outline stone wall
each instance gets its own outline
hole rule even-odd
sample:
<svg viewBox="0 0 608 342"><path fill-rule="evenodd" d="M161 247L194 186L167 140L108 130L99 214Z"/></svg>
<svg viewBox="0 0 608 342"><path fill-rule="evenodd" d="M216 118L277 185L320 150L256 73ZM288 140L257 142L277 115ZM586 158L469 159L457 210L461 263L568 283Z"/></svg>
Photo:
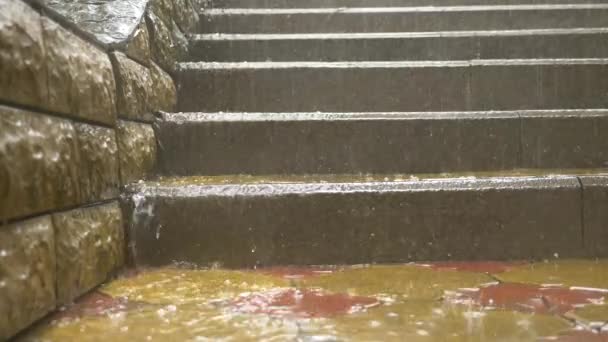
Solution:
<svg viewBox="0 0 608 342"><path fill-rule="evenodd" d="M186 33L198 23L195 0L108 0L95 2L54 0L0 0L0 341L9 338L59 306L70 302L117 272L125 263L125 233L118 199L122 186L145 177L155 167L156 141L151 124L156 111L172 111L176 103L176 90L172 75L176 63L187 51Z"/></svg>

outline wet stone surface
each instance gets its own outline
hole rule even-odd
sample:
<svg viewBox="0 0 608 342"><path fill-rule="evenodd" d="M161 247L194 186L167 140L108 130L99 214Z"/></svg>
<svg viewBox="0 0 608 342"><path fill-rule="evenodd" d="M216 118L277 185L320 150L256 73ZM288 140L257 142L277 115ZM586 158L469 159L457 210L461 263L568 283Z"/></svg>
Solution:
<svg viewBox="0 0 608 342"><path fill-rule="evenodd" d="M604 243L608 238L608 231L606 228L606 222L608 222L608 210L606 210L608 203L608 192L605 190L608 183L608 179L600 177L584 176L580 178L583 186L584 196L583 208L584 208L583 216L585 220L585 245L589 251L590 255L608 255L608 244Z"/></svg>
<svg viewBox="0 0 608 342"><path fill-rule="evenodd" d="M146 14L146 20L150 34L151 40L151 51L153 60L165 69L171 72L175 70L175 64L178 58L179 51L175 48L176 46L171 29L171 22L166 23L155 13L152 11Z"/></svg>
<svg viewBox="0 0 608 342"><path fill-rule="evenodd" d="M80 173L82 169L78 148L76 131L70 121L0 106L0 192L3 196L0 202L0 220L22 217L54 209L59 209L80 203L81 180Z"/></svg>
<svg viewBox="0 0 608 342"><path fill-rule="evenodd" d="M118 150L115 132L113 129L85 124L75 124L83 168L81 171L81 196L83 200L90 202L94 201L114 198L118 196L118 188L120 184L119 178L118 159Z"/></svg>
<svg viewBox="0 0 608 342"><path fill-rule="evenodd" d="M176 87L171 76L156 64L152 63L150 70L152 81L152 89L149 90L149 110L154 112L163 111L173 111L175 108L177 100L177 94Z"/></svg>
<svg viewBox="0 0 608 342"><path fill-rule="evenodd" d="M194 8L190 0L174 0L174 17L178 25L182 32L192 32L197 25L199 20L198 13Z"/></svg>
<svg viewBox="0 0 608 342"><path fill-rule="evenodd" d="M0 44L2 48L0 55L0 96L2 100L33 106L44 106L48 103L47 90L47 76L40 15L22 1L0 1Z"/></svg>
<svg viewBox="0 0 608 342"><path fill-rule="evenodd" d="M59 25L48 18L42 18L42 24L45 43L48 74L49 106L51 110L68 114L72 116L110 125L114 125L116 118L116 104L115 100L116 88L111 62L107 54Z"/></svg>
<svg viewBox="0 0 608 342"><path fill-rule="evenodd" d="M602 329L608 318L608 311L603 301L608 285L608 279L603 272L603 288L591 289L521 282L517 283L497 282L499 278L513 272L524 272L539 265L555 271L544 273L576 284L581 276L570 266L576 264L584 269L608 267L608 262L567 260L540 264L483 262L440 264L416 264L331 267L277 267L253 270L191 269L176 266L156 269L138 270L107 284L74 305L63 310L21 337L26 341L97 340L102 336L117 341L144 340L181 340L202 341L219 339L245 341L297 340L302 341L542 341L604 341L606 334ZM518 303L525 304L544 297L558 304L559 310L522 310Z"/></svg>
<svg viewBox="0 0 608 342"><path fill-rule="evenodd" d="M109 204L74 210L53 215L56 243L57 273L57 299L59 303L68 303L104 281L124 263L124 240L121 213L117 203L113 202Z"/></svg>
<svg viewBox="0 0 608 342"><path fill-rule="evenodd" d="M0 340L5 340L55 308L55 263L53 227L50 217L45 216L0 227Z"/></svg>
<svg viewBox="0 0 608 342"><path fill-rule="evenodd" d="M119 44L127 40L136 28L140 21L145 11L148 0L123 0L101 1L75 1L53 0L38 0L44 5L63 16L69 22L75 24L85 32L91 35L99 42L105 44Z"/></svg>
<svg viewBox="0 0 608 342"><path fill-rule="evenodd" d="M117 85L117 100L118 116L126 118L151 121L153 117L149 111L148 103L149 99L148 93L152 87L152 79L148 68L128 58L125 54L119 52L115 52L111 54L112 61L116 75Z"/></svg>
<svg viewBox="0 0 608 342"><path fill-rule="evenodd" d="M119 120L117 127L117 141L120 152L120 175L122 184L127 184L144 178L153 167L156 159L156 144L154 132L151 125L133 122Z"/></svg>
<svg viewBox="0 0 608 342"><path fill-rule="evenodd" d="M135 30L131 39L127 44L125 49L125 53L131 58L145 65L149 65L151 56L150 47L150 39L149 34L145 20L142 18L141 22Z"/></svg>
<svg viewBox="0 0 608 342"><path fill-rule="evenodd" d="M124 54L119 52L115 52L110 55L116 71L118 95L117 97L118 113L119 117L136 120L151 121L154 119L153 112L160 111L172 111L176 103L176 90L171 76L152 62L149 68L129 58Z"/></svg>

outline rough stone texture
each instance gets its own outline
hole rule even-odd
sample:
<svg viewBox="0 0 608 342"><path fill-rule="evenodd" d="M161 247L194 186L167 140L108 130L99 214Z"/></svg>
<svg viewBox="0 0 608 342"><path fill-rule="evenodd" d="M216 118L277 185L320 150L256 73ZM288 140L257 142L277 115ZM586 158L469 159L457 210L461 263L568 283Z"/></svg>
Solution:
<svg viewBox="0 0 608 342"><path fill-rule="evenodd" d="M149 121L154 120L153 112L161 110L166 111L172 111L175 109L177 98L175 86L171 77L154 63L151 63L150 69L130 59L124 54L115 51L112 55L112 59L115 66L118 83L118 111L120 116L130 119Z"/></svg>
<svg viewBox="0 0 608 342"><path fill-rule="evenodd" d="M0 340L6 340L50 311L55 308L55 252L52 220L47 216L41 217L1 227L0 232Z"/></svg>
<svg viewBox="0 0 608 342"><path fill-rule="evenodd" d="M175 85L171 76L164 71L158 66L156 64L152 63L150 70L150 74L152 79L152 87L150 91L148 104L149 106L148 110L155 112L159 111L174 112L177 102L177 91Z"/></svg>
<svg viewBox="0 0 608 342"><path fill-rule="evenodd" d="M165 23L170 23L172 19L174 11L174 0L151 0L149 7L149 12L153 13Z"/></svg>
<svg viewBox="0 0 608 342"><path fill-rule="evenodd" d="M181 31L187 33L192 31L197 26L199 19L197 11L195 11L190 0L174 0L174 14L173 16Z"/></svg>
<svg viewBox="0 0 608 342"><path fill-rule="evenodd" d="M120 151L120 169L121 183L125 184L142 179L153 169L156 159L156 143L154 131L151 125L118 120L117 135L118 147Z"/></svg>
<svg viewBox="0 0 608 342"><path fill-rule="evenodd" d="M585 249L588 253L588 257L608 257L608 175L602 176L586 176L580 177L583 188L584 212L583 210L584 224L584 237Z"/></svg>
<svg viewBox="0 0 608 342"><path fill-rule="evenodd" d="M77 132L81 160L82 164L80 181L81 183L81 197L83 201L94 201L113 198L118 196L119 179L118 162L118 151L116 141L115 133L113 129L85 124L75 124L75 128Z"/></svg>
<svg viewBox="0 0 608 342"><path fill-rule="evenodd" d="M21 104L44 107L47 103L47 80L45 58L40 17L35 11L21 1L9 0L0 0L0 99Z"/></svg>
<svg viewBox="0 0 608 342"><path fill-rule="evenodd" d="M175 48L175 44L173 38L170 27L171 24L165 24L158 15L151 11L146 14L146 19L151 38L151 51L153 60L166 70L172 72L175 70L178 52Z"/></svg>
<svg viewBox="0 0 608 342"><path fill-rule="evenodd" d="M55 232L57 269L57 301L62 304L70 301L103 282L114 272L124 264L124 238L121 212L117 202L93 207L78 209L53 215L53 220Z"/></svg>
<svg viewBox="0 0 608 342"><path fill-rule="evenodd" d="M127 40L140 22L147 5L148 0L119 0L89 1L41 0L36 0L42 3L45 7L49 8L63 17L69 22L75 24L79 29L88 34L98 41L103 44L112 45L120 44Z"/></svg>
<svg viewBox="0 0 608 342"><path fill-rule="evenodd" d="M152 121L154 116L150 114L149 105L150 98L149 93L153 86L153 81L148 69L142 65L130 59L122 53L114 51L111 55L117 81L117 105L119 116L132 119Z"/></svg>
<svg viewBox="0 0 608 342"><path fill-rule="evenodd" d="M113 125L116 118L116 109L115 98L116 88L111 64L107 54L81 39L47 18L43 18L43 33L45 42L48 71L49 109L89 120Z"/></svg>
<svg viewBox="0 0 608 342"><path fill-rule="evenodd" d="M171 32L174 44L175 54L176 52L176 57L178 61L183 61L188 59L189 51L189 41L179 28L175 21L171 21Z"/></svg>
<svg viewBox="0 0 608 342"><path fill-rule="evenodd" d="M0 107L0 193L3 197L0 201L0 220L26 216L45 211L70 206L79 203L80 197L80 174L81 166L78 149L76 133L70 121L1 106Z"/></svg>
<svg viewBox="0 0 608 342"><path fill-rule="evenodd" d="M151 56L150 50L149 35L146 23L142 17L142 20L134 32L132 37L127 44L125 49L125 53L131 58L145 65L149 65Z"/></svg>

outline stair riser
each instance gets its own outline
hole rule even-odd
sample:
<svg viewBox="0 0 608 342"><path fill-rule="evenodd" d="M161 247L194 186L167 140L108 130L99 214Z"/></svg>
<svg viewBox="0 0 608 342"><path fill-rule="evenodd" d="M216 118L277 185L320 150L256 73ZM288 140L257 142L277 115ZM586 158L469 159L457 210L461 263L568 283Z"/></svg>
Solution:
<svg viewBox="0 0 608 342"><path fill-rule="evenodd" d="M302 112L437 111L547 109L604 108L608 105L608 65L483 65L479 66L438 66L385 68L381 67L313 68L304 67L298 68L204 69L183 68L179 76L180 87L178 108L182 111L285 112Z"/></svg>
<svg viewBox="0 0 608 342"><path fill-rule="evenodd" d="M518 168L597 168L608 167L608 140L604 135L608 130L608 116L538 117L525 117L520 120L517 114L498 116L482 114L476 117L460 118L458 114L441 119L361 120L327 121L203 121L183 123L170 120L157 122L156 130L159 141L159 161L161 172L168 175L285 174L338 174L361 173L369 174L420 173L508 170Z"/></svg>
<svg viewBox="0 0 608 342"><path fill-rule="evenodd" d="M363 32L415 32L438 31L483 30L535 29L552 28L599 27L608 27L608 9L572 9L544 10L540 9L511 11L506 10L484 11L436 12L345 13L341 12L321 13L261 14L227 14L219 15L206 12L201 16L199 32L204 33L292 33Z"/></svg>
<svg viewBox="0 0 608 342"><path fill-rule="evenodd" d="M217 8L326 8L355 7L389 7L393 6L397 7L406 6L442 6L479 5L508 4L512 5L517 4L549 4L572 3L605 3L605 0L570 0L566 1L562 0L453 0L449 1L443 0L309 0L305 1L297 0L223 0L219 1L213 1L212 7Z"/></svg>
<svg viewBox="0 0 608 342"><path fill-rule="evenodd" d="M486 186L475 180L464 186L453 187L442 185L404 187L400 189L383 189L383 185L363 188L346 184L320 185L300 192L297 185L288 185L294 192L273 191L273 186L263 185L240 186L238 192L218 190L212 195L193 189L187 190L187 195L176 192L165 195L149 195L139 202L140 211L131 230L137 264L143 266L158 266L176 261L207 265L217 262L227 267L244 267L279 264L350 264L376 262L401 262L419 260L445 260L450 259L489 260L540 258L580 256L584 254L581 220L582 198L578 180L574 176L534 184L506 179L498 185ZM332 187L339 192L322 190Z"/></svg>
<svg viewBox="0 0 608 342"><path fill-rule="evenodd" d="M190 45L190 60L195 61L348 61L435 60L505 59L548 58L597 58L608 57L608 32L597 34L567 34L512 36L478 36L456 37L403 38L329 39L322 38L298 39L193 40Z"/></svg>

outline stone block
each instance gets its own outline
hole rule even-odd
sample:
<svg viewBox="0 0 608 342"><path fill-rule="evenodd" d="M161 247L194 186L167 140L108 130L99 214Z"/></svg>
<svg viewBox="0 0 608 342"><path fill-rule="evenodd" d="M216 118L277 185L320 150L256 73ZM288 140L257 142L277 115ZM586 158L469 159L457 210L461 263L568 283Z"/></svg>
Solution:
<svg viewBox="0 0 608 342"><path fill-rule="evenodd" d="M150 73L152 80L152 87L148 90L150 91L148 104L149 106L148 110L151 112L163 111L170 112L174 112L177 102L177 92L175 84L171 76L154 63L151 64Z"/></svg>
<svg viewBox="0 0 608 342"><path fill-rule="evenodd" d="M199 19L197 11L195 11L190 0L174 0L174 13L173 17L178 25L182 32L188 33L193 31L193 29L197 26Z"/></svg>
<svg viewBox="0 0 608 342"><path fill-rule="evenodd" d="M149 70L144 66L128 58L125 54L119 52L115 52L111 54L117 80L117 105L119 116L126 118L140 120L152 121L154 116L150 114L149 106L150 97L149 93L153 86L153 81Z"/></svg>
<svg viewBox="0 0 608 342"><path fill-rule="evenodd" d="M145 178L155 165L156 157L156 143L154 131L151 125L133 122L119 120L117 127L117 140L120 153L120 173L122 185Z"/></svg>
<svg viewBox="0 0 608 342"><path fill-rule="evenodd" d="M11 102L37 107L46 107L48 100L47 76L40 15L31 8L21 1L7 0L0 0L0 99Z"/></svg>
<svg viewBox="0 0 608 342"><path fill-rule="evenodd" d="M82 165L80 173L81 193L82 200L88 202L114 198L118 196L119 179L118 162L118 151L115 133L113 129L85 124L74 124L78 137L79 148Z"/></svg>
<svg viewBox="0 0 608 342"><path fill-rule="evenodd" d="M148 11L153 13L166 23L170 23L172 19L174 11L174 0L151 0Z"/></svg>
<svg viewBox="0 0 608 342"><path fill-rule="evenodd" d="M4 198L0 201L0 220L16 218L74 205L80 202L80 173L81 168L76 133L70 121L16 109L0 106L0 192Z"/></svg>
<svg viewBox="0 0 608 342"><path fill-rule="evenodd" d="M133 33L130 40L126 45L125 49L125 53L131 58L145 65L149 66L150 64L151 53L150 52L150 40L148 31L146 23L142 17L142 20Z"/></svg>
<svg viewBox="0 0 608 342"><path fill-rule="evenodd" d="M174 44L174 47L176 55L176 59L179 61L183 61L188 59L189 55L189 42L185 35L179 28L176 22L172 20L171 25L171 32Z"/></svg>
<svg viewBox="0 0 608 342"><path fill-rule="evenodd" d="M26 0L38 3L61 16L65 21L73 25L84 34L90 37L106 47L113 47L122 46L129 38L140 22L146 9L148 0L109 0L99 1L77 0Z"/></svg>
<svg viewBox="0 0 608 342"><path fill-rule="evenodd" d="M116 105L115 100L116 88L111 63L107 54L47 18L42 18L43 34L45 41L49 96L49 109L76 117L111 125L115 124L116 114Z"/></svg>
<svg viewBox="0 0 608 342"><path fill-rule="evenodd" d="M91 207L77 209L52 215L55 232L57 268L57 299L60 304L67 303L103 282L124 264L125 246L121 211L117 202Z"/></svg>
<svg viewBox="0 0 608 342"><path fill-rule="evenodd" d="M172 72L175 70L178 53L176 49L171 30L171 22L165 23L157 14L150 10L146 15L146 20L151 38L151 45L150 43L152 59L167 71Z"/></svg>
<svg viewBox="0 0 608 342"><path fill-rule="evenodd" d="M53 228L50 217L45 216L0 227L0 340L6 340L55 308L55 250Z"/></svg>

